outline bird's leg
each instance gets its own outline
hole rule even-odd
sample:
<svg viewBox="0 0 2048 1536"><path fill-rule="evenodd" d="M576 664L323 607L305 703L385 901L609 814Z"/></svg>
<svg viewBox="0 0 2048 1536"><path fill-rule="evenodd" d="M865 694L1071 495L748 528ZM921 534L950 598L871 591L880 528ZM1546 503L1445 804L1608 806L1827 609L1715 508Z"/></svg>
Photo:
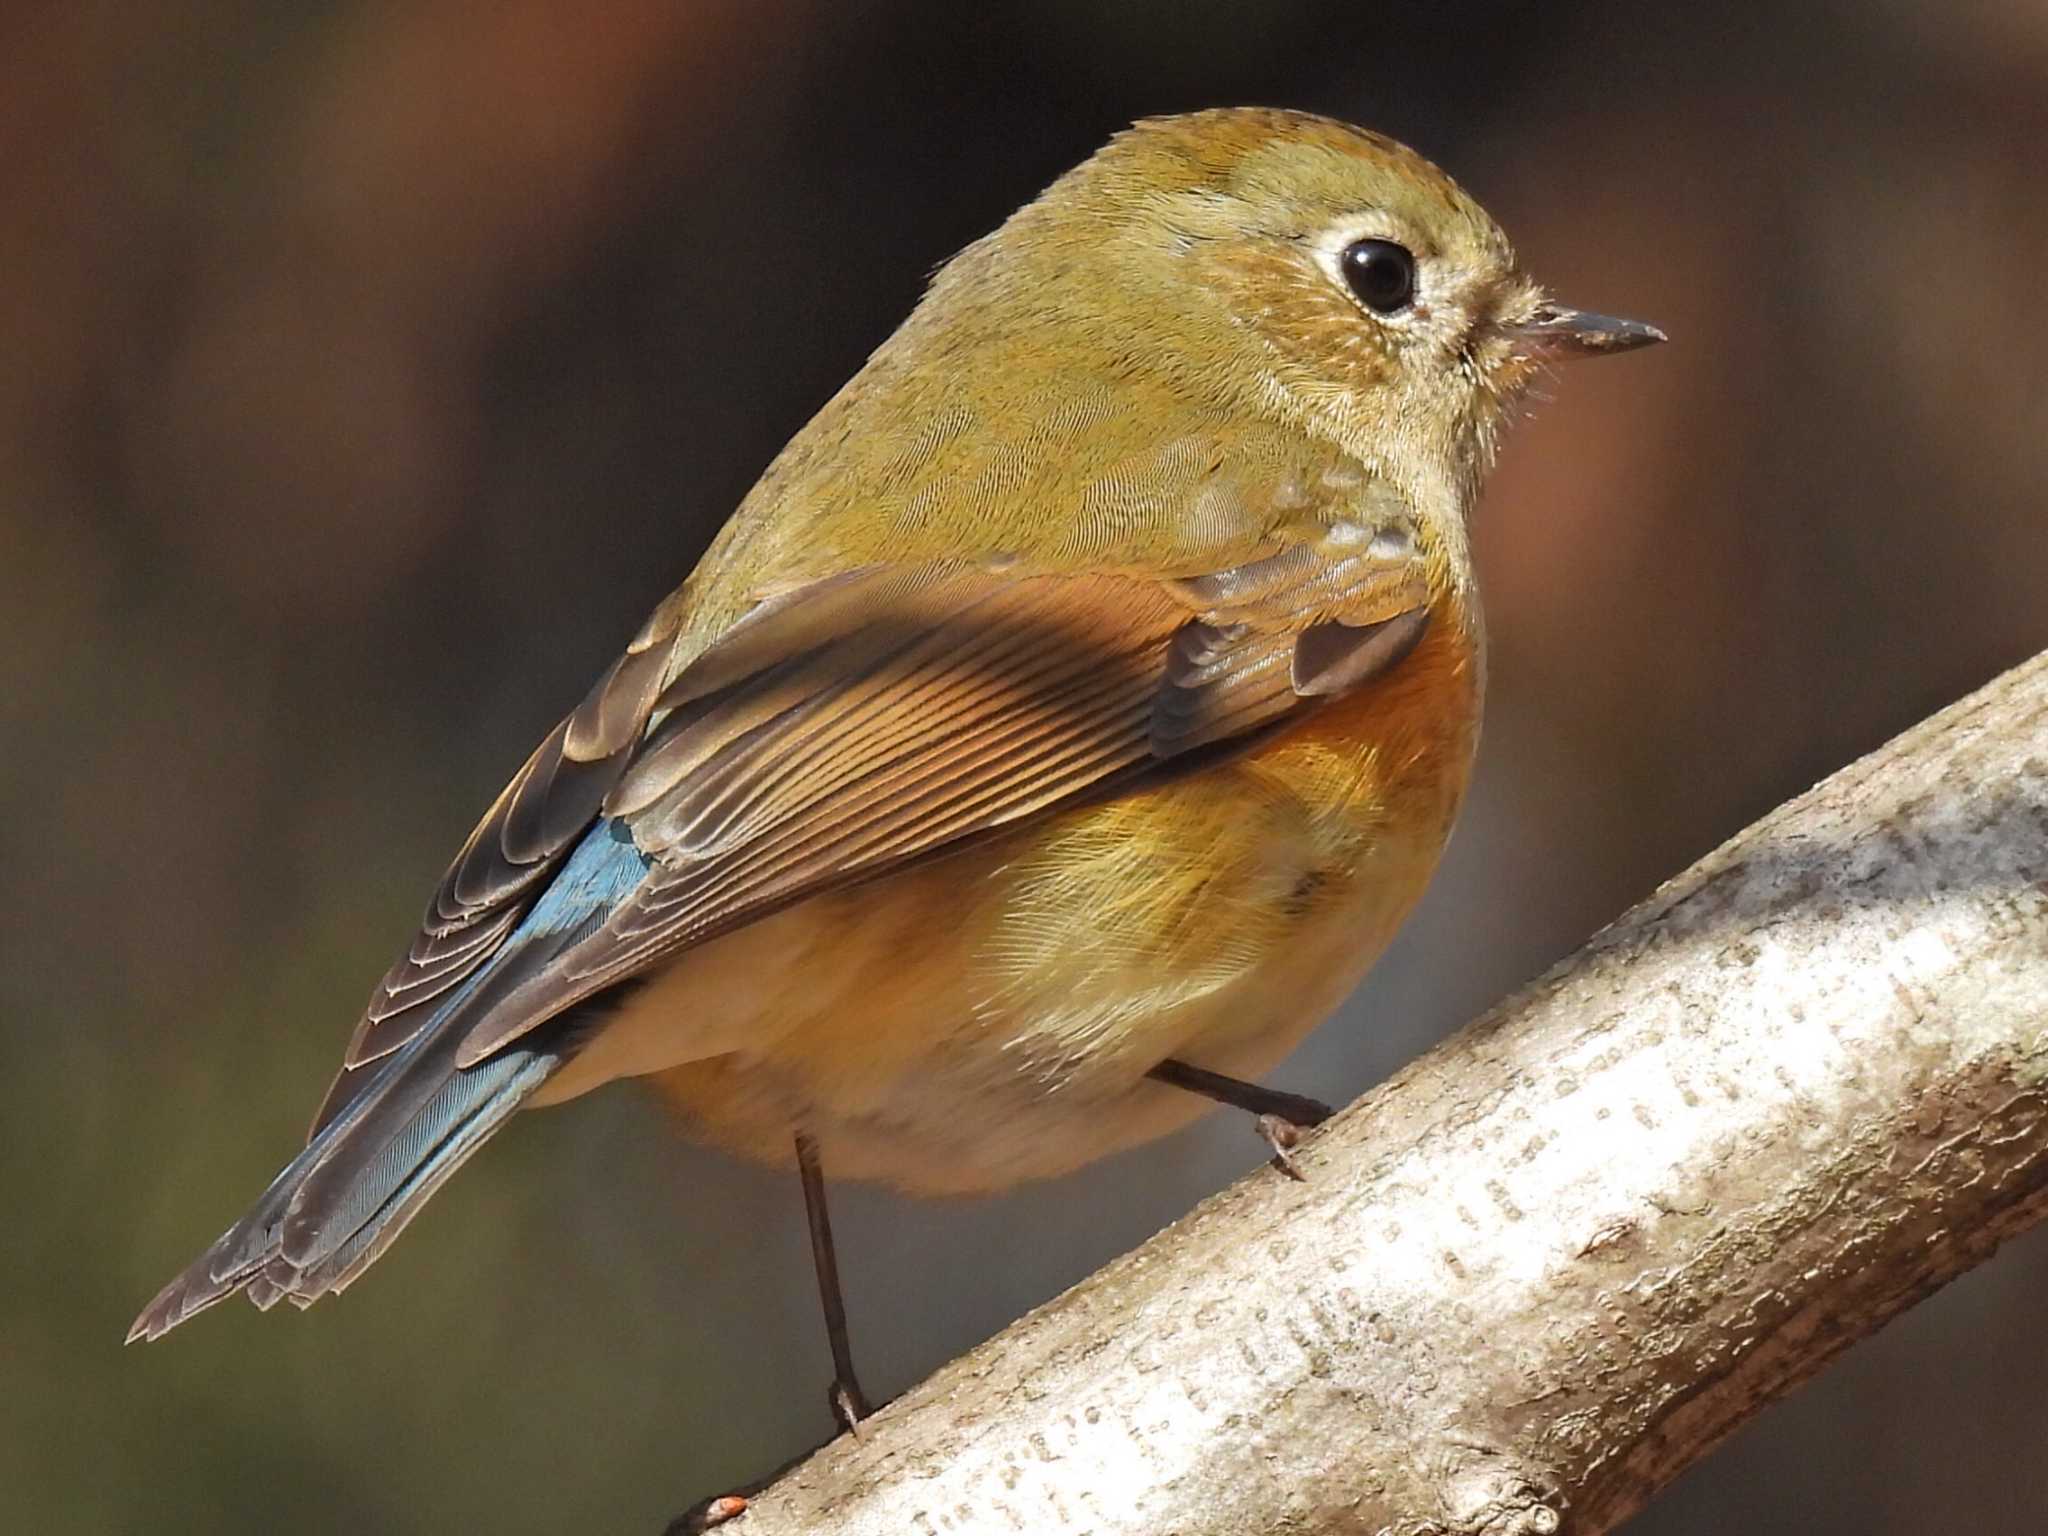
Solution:
<svg viewBox="0 0 2048 1536"><path fill-rule="evenodd" d="M835 1420L858 1437L860 1423L872 1412L854 1373L818 1146L813 1136L798 1132L795 1143L816 1275L835 1373L827 1398ZM699 1536L737 1518L747 1510L750 1499L811 1453L807 1452L742 1489L701 1500L670 1523L664 1536Z"/></svg>
<svg viewBox="0 0 2048 1536"><path fill-rule="evenodd" d="M1304 1178L1291 1154L1302 1138L1303 1128L1319 1124L1335 1113L1329 1106L1317 1100L1239 1080L1169 1058L1152 1068L1147 1076L1162 1083L1198 1094L1220 1103L1254 1114L1256 1130L1272 1151L1275 1166L1294 1179Z"/></svg>
<svg viewBox="0 0 2048 1536"><path fill-rule="evenodd" d="M852 1361L845 1312L818 1148L815 1139L800 1131L795 1140L815 1268L835 1374L828 1395L835 1418L857 1435L860 1422L871 1412L857 1379Z"/></svg>

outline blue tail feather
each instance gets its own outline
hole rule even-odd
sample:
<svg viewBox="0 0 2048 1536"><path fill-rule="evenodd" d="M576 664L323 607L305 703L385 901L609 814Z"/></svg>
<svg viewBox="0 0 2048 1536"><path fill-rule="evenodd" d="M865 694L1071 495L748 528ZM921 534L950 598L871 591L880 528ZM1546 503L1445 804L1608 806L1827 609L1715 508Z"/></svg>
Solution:
<svg viewBox="0 0 2048 1536"><path fill-rule="evenodd" d="M250 1211L153 1300L132 1327L129 1338L154 1338L228 1295L244 1290L260 1308L285 1298L301 1306L347 1285L377 1258L436 1190L579 1045L572 1030L544 1028L469 1068L458 1068L455 1059L476 997L504 965L541 966L597 923L643 878L648 863L621 828L602 820L592 828L498 953L452 994L409 1042L372 1068L373 1078L272 1182Z"/></svg>

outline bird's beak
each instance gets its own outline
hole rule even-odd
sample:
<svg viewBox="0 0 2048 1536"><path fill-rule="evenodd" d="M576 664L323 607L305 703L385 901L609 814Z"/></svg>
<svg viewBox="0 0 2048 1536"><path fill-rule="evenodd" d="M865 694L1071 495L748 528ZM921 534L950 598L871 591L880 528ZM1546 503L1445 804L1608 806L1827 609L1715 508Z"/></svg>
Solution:
<svg viewBox="0 0 2048 1536"><path fill-rule="evenodd" d="M1526 322L1513 328L1512 334L1536 355L1552 362L1624 352L1667 341L1665 333L1650 324L1546 304Z"/></svg>

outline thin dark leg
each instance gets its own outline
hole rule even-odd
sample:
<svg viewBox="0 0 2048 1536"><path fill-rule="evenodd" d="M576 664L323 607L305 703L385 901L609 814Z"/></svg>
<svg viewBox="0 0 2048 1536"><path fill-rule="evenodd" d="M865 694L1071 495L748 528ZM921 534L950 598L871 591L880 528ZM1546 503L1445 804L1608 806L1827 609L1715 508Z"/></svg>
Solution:
<svg viewBox="0 0 2048 1536"><path fill-rule="evenodd" d="M854 1373L818 1146L813 1138L799 1132L795 1143L816 1275L835 1371L828 1398L834 1416L844 1428L858 1435L860 1423L871 1412ZM702 1536L745 1513L751 1498L811 1454L807 1452L739 1490L701 1500L670 1523L664 1536Z"/></svg>
<svg viewBox="0 0 2048 1536"><path fill-rule="evenodd" d="M1254 1114L1256 1131L1271 1149L1276 1167L1292 1178L1304 1178L1291 1154L1302 1138L1302 1127L1317 1125L1335 1112L1320 1101L1239 1080L1170 1058L1156 1065L1147 1075L1161 1083L1195 1093L1212 1100Z"/></svg>
<svg viewBox="0 0 2048 1536"><path fill-rule="evenodd" d="M1301 1125L1316 1125L1331 1117L1333 1109L1320 1101L1233 1078L1169 1058L1151 1069L1148 1075L1159 1082L1196 1093L1220 1103L1256 1114L1275 1114Z"/></svg>
<svg viewBox="0 0 2048 1536"><path fill-rule="evenodd" d="M835 1415L850 1430L858 1433L858 1425L871 1411L858 1382L851 1357L847 1324L818 1148L814 1138L798 1132L795 1141L816 1274L835 1373L828 1397Z"/></svg>

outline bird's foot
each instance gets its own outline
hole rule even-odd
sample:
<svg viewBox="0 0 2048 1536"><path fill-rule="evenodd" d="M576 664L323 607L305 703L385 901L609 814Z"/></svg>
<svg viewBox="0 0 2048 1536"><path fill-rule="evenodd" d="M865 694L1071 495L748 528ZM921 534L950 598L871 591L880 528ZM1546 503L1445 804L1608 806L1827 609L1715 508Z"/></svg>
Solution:
<svg viewBox="0 0 2048 1536"><path fill-rule="evenodd" d="M704 1499L678 1516L665 1528L664 1536L699 1536L743 1514L750 1504L744 1495L726 1494Z"/></svg>
<svg viewBox="0 0 2048 1536"><path fill-rule="evenodd" d="M1303 1138L1306 1129L1325 1122L1335 1111L1320 1100L1239 1080L1170 1058L1158 1064L1147 1074L1155 1080L1254 1114L1254 1128L1271 1150L1274 1166L1297 1181L1305 1178L1292 1154Z"/></svg>
<svg viewBox="0 0 2048 1536"><path fill-rule="evenodd" d="M794 1458L766 1476L734 1492L708 1497L689 1507L666 1527L663 1536L700 1536L746 1513L752 1498L776 1480L838 1438L836 1431L833 1437ZM834 1380L828 1388L827 1403L841 1432L852 1434L856 1440L862 1439L861 1424L874 1413L856 1380Z"/></svg>
<svg viewBox="0 0 2048 1536"><path fill-rule="evenodd" d="M1273 1166L1292 1179L1305 1182L1306 1178L1293 1155L1303 1136L1303 1126L1272 1112L1256 1116L1254 1123L1255 1129L1271 1151Z"/></svg>
<svg viewBox="0 0 2048 1536"><path fill-rule="evenodd" d="M856 1379L849 1376L845 1378L835 1378L828 1387L828 1403L837 1422L857 1439L862 1438L860 1425L873 1413Z"/></svg>

